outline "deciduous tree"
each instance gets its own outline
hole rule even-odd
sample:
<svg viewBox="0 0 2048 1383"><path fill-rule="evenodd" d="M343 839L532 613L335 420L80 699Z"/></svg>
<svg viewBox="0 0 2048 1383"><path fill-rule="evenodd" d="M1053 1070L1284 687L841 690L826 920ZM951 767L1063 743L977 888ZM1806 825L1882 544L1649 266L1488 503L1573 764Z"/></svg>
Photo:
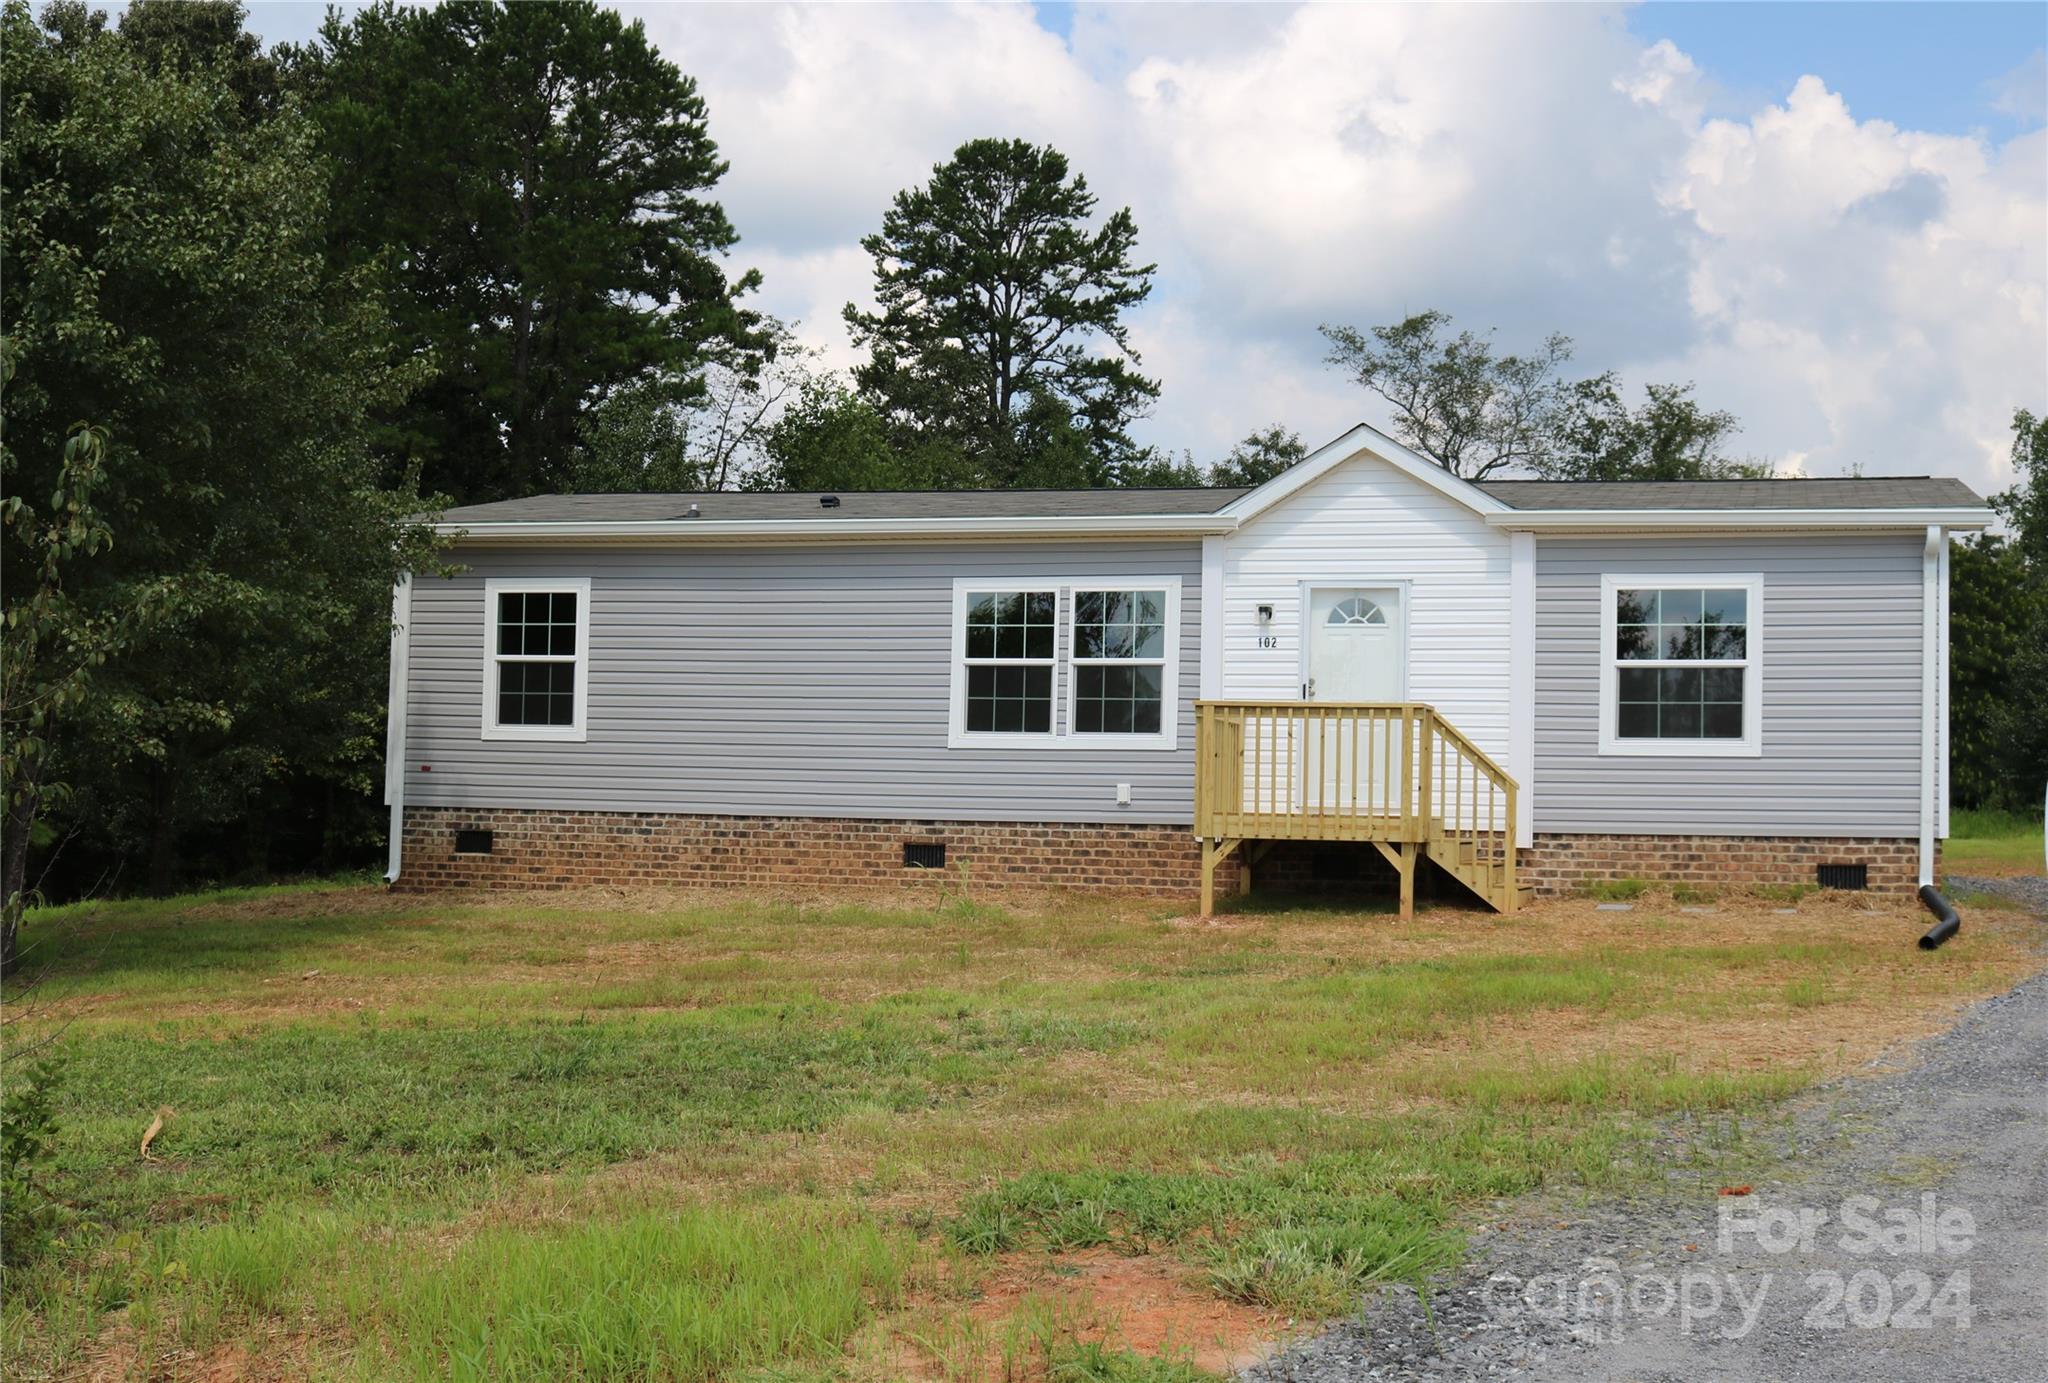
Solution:
<svg viewBox="0 0 2048 1383"><path fill-rule="evenodd" d="M1398 439L1458 476L1473 480L1536 464L1548 451L1547 430L1556 412L1562 387L1558 372L1571 355L1570 339L1553 333L1534 355L1501 355L1486 337L1467 330L1449 336L1450 315L1434 310L1366 330L1326 324L1320 329L1331 346L1326 360L1393 406L1393 430Z"/></svg>
<svg viewBox="0 0 2048 1383"><path fill-rule="evenodd" d="M1307 448L1297 433L1278 424L1252 432L1234 446L1224 459L1213 467L1209 476L1209 483L1225 486L1257 486L1275 477L1299 462L1307 455Z"/></svg>
<svg viewBox="0 0 2048 1383"><path fill-rule="evenodd" d="M1740 426L1733 413L1703 408L1692 396L1692 385L1649 384L1644 404L1630 409L1612 372L1573 382L1562 375L1574 352L1570 338L1553 332L1531 355L1498 354L1489 338L1465 329L1452 336L1450 315L1432 310L1368 330L1326 325L1321 330L1331 346L1327 360L1392 406L1394 435L1406 445L1467 480L1520 472L1564 480L1651 480L1769 478L1769 464L1732 459L1722 448Z"/></svg>
<svg viewBox="0 0 2048 1383"><path fill-rule="evenodd" d="M82 492L64 477L73 424L86 418L105 430L89 493L113 545L65 557L60 589L75 628L105 628L141 607L158 611L98 667L49 740L46 758L75 789L70 818L118 835L122 852L143 834L165 885L181 832L212 819L270 821L259 796L291 781L373 782L392 581L398 571L427 563L425 539L403 521L424 506L408 485L383 485L369 442L368 410L399 401L417 369L392 365L380 286L366 271L329 275L323 257L328 175L309 123L289 109L255 114L238 98L231 59L166 62L76 5L53 6L41 25L18 0L0 18L0 83L9 104L0 146L0 314L15 375L5 394L5 501L12 512L44 514L48 496ZM38 590L46 549L10 530L1 581L10 599Z"/></svg>
<svg viewBox="0 0 2048 1383"><path fill-rule="evenodd" d="M1767 463L1736 459L1725 453L1725 442L1741 428L1733 413L1703 408L1692 396L1693 385L1647 384L1645 402L1632 410L1625 401L1612 371L1564 388L1547 426L1548 444L1532 466L1542 478L1560 480L1636 480L1769 479L1773 471Z"/></svg>

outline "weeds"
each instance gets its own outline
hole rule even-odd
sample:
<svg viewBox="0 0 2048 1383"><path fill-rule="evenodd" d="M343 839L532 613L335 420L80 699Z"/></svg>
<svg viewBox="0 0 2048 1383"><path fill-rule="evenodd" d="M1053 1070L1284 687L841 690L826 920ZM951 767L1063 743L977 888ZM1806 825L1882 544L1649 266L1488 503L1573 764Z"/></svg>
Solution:
<svg viewBox="0 0 2048 1383"><path fill-rule="evenodd" d="M1648 881L1636 877L1607 880L1588 880L1580 886L1581 896L1594 900L1612 902L1633 900L1643 895L1649 887Z"/></svg>
<svg viewBox="0 0 2048 1383"><path fill-rule="evenodd" d="M1360 1289L1384 1280L1420 1281L1456 1254L1473 1207L1552 1183L1663 1182L1672 1160L1652 1130L1676 1121L1700 1175L1753 1151L1713 1133L1854 1053L1836 1037L1723 1060L1729 1034L1749 1035L1786 1006L1835 1006L1873 1043L1905 1016L1990 990L2038 961L1990 915L1936 966L1889 942L1878 950L1869 913L1825 903L1761 927L1750 902L1675 930L1642 910L1589 923L1584 907L1540 905L1484 926L1462 913L1397 928L1375 913L1321 907L1188 929L1157 907L1069 898L997 908L962 889L896 903L721 897L538 905L298 888L83 907L52 937L49 1020L69 1023L50 1154L36 1180L77 1209L42 1258L8 1274L0 1347L23 1374L86 1374L116 1312L138 1373L184 1350L315 1348L312 1371L375 1377L646 1377L654 1357L679 1376L815 1382L859 1371L863 1341L913 1315L936 1351L1024 1374L1114 1383L1186 1383L1191 1363L1141 1358L1049 1307L976 1321L958 1295L977 1263L1020 1248L1175 1255L1217 1292L1300 1318L1345 1309ZM136 1159L136 1139L159 1104L180 1112L151 1151Z"/></svg>
<svg viewBox="0 0 2048 1383"><path fill-rule="evenodd" d="M56 1057L45 1056L7 1074L5 1092L0 1094L0 1261L12 1266L30 1263L48 1248L58 1208L44 1183L55 1146L58 1129L56 1095L63 1068Z"/></svg>

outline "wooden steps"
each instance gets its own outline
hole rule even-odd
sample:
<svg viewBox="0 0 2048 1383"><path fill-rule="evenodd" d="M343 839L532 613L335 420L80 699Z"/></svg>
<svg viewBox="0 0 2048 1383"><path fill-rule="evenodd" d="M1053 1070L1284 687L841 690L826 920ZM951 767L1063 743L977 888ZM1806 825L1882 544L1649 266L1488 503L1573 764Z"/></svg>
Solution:
<svg viewBox="0 0 2048 1383"><path fill-rule="evenodd" d="M1530 896L1516 878L1517 782L1428 704L1416 703L1249 702L1206 700L1196 702L1195 833L1202 843L1202 912L1213 909L1215 869L1230 854L1273 841L1351 841L1372 843L1399 874L1402 917L1413 916L1415 864L1428 857L1495 909L1511 913Z"/></svg>

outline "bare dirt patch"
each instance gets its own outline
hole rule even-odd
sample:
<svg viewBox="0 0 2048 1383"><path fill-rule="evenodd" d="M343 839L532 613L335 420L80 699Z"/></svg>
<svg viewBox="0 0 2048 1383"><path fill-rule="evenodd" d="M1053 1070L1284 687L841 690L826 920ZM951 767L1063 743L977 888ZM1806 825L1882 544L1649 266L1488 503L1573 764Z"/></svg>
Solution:
<svg viewBox="0 0 2048 1383"><path fill-rule="evenodd" d="M1050 1327L1060 1339L1152 1356L1186 1360L1207 1371L1228 1374L1263 1359L1282 1344L1292 1323L1261 1310L1214 1296L1186 1263L1156 1255L1124 1255L1103 1248L1056 1254L1027 1250L1001 1255L962 1289L968 1298L960 1312L965 1328L937 1338L909 1323L915 1311L886 1323L883 1353L898 1376L951 1383L1002 1383L1046 1377L1047 1358L1037 1331Z"/></svg>

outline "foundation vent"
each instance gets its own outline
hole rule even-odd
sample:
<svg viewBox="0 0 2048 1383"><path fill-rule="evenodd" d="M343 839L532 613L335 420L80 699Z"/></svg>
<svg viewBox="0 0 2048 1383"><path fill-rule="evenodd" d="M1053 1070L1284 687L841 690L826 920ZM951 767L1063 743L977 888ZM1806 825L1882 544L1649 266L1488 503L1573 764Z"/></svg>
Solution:
<svg viewBox="0 0 2048 1383"><path fill-rule="evenodd" d="M1867 888L1867 865L1863 863L1850 864L1822 864L1817 867L1817 883L1823 888L1853 890L1863 890Z"/></svg>
<svg viewBox="0 0 2048 1383"><path fill-rule="evenodd" d="M903 842L903 867L910 869L944 869L946 865L946 845L942 842Z"/></svg>
<svg viewBox="0 0 2048 1383"><path fill-rule="evenodd" d="M494 831L486 829L460 829L455 834L454 852L458 854L477 855L488 855L493 852L494 840Z"/></svg>

